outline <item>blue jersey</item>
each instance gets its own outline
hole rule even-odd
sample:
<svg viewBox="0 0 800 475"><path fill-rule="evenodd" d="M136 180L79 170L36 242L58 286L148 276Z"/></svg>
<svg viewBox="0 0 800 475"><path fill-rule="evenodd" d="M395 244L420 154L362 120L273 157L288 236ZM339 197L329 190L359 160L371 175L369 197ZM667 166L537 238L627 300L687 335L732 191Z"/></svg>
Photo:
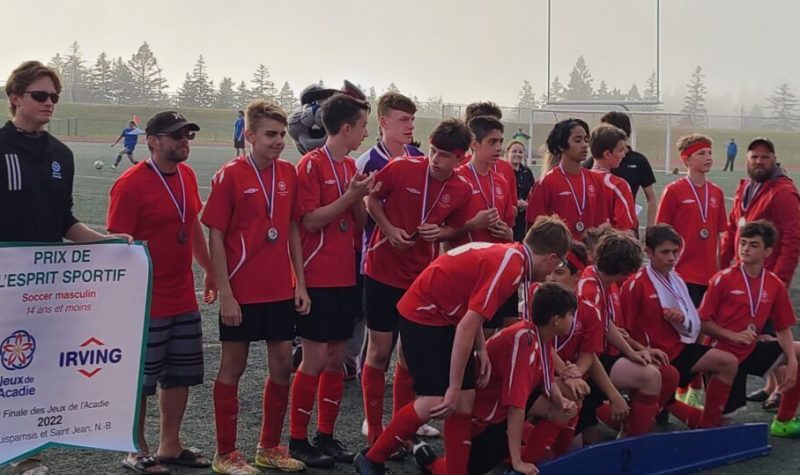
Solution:
<svg viewBox="0 0 800 475"><path fill-rule="evenodd" d="M359 173L367 173L376 172L382 169L391 159L389 154L380 141L360 156L356 161L356 166ZM375 226L375 222L368 216L362 236L362 254L360 270L363 274L363 268L366 257L366 252ZM420 157L425 155L419 148L412 145L405 145L405 156Z"/></svg>
<svg viewBox="0 0 800 475"><path fill-rule="evenodd" d="M139 133L141 130L136 127L133 128L126 128L122 130L121 135L123 136L123 140L124 148L132 152L137 145Z"/></svg>
<svg viewBox="0 0 800 475"><path fill-rule="evenodd" d="M735 157L737 155L738 149L737 144L734 142L729 142L727 149L727 156L731 157Z"/></svg>
<svg viewBox="0 0 800 475"><path fill-rule="evenodd" d="M244 138L244 127L245 123L244 118L238 118L235 122L234 126L234 130L233 137L234 141L242 141Z"/></svg>

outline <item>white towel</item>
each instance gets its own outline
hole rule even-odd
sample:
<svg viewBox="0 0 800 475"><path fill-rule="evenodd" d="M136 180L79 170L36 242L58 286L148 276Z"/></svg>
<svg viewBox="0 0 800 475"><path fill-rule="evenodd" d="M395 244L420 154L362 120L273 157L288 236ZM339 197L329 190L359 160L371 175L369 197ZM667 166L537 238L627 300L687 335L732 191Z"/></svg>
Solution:
<svg viewBox="0 0 800 475"><path fill-rule="evenodd" d="M680 276L674 271L670 272L668 277L673 291L681 297L680 299L676 298L673 294L659 278L649 264L646 268L648 275L656 290L660 303L663 308L678 308L683 314L685 318L682 323L670 322L680 336L680 340L684 343L695 343L700 332L701 326L699 315L694 307L686 285Z"/></svg>

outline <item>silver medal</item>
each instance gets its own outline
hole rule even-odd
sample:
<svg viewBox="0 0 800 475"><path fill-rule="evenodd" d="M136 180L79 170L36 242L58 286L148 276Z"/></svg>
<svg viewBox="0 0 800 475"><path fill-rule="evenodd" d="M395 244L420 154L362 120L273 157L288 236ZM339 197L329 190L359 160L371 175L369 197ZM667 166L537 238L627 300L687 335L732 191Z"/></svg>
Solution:
<svg viewBox="0 0 800 475"><path fill-rule="evenodd" d="M339 223L339 228L341 232L346 232L348 228L348 223L346 219L344 218L342 218Z"/></svg>
<svg viewBox="0 0 800 475"><path fill-rule="evenodd" d="M575 225L575 229L579 232L583 232L585 228L585 226L583 222L581 221L577 221Z"/></svg>
<svg viewBox="0 0 800 475"><path fill-rule="evenodd" d="M274 227L270 227L267 232L266 236L266 240L270 243L274 243L278 240L279 234L278 230Z"/></svg>
<svg viewBox="0 0 800 475"><path fill-rule="evenodd" d="M188 238L188 233L183 229L182 229L178 232L177 237L177 241L182 244L188 242L189 236Z"/></svg>
<svg viewBox="0 0 800 475"><path fill-rule="evenodd" d="M710 234L707 228L701 228L699 232L700 238L702 239L706 239L708 238Z"/></svg>
<svg viewBox="0 0 800 475"><path fill-rule="evenodd" d="M737 223L739 228L743 227L744 226L747 224L746 218L744 217L740 217Z"/></svg>

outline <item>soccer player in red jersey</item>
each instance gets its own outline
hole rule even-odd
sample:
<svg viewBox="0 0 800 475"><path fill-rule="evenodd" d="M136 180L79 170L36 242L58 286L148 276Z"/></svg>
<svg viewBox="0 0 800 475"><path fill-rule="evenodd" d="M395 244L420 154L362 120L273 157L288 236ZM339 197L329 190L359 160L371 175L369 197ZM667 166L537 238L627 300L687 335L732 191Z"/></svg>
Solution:
<svg viewBox="0 0 800 475"><path fill-rule="evenodd" d="M390 359L400 320L396 304L416 277L439 253L439 242L450 238L464 223L453 221L471 198L472 188L463 178L453 172L458 161L468 148L471 141L471 132L464 123L456 119L449 119L439 124L430 135L430 157L407 157L393 160L376 174L375 181L380 184L380 190L367 198L367 208L377 225L366 248L365 266L364 304L369 334L365 365L362 371L362 385L365 413L368 425L368 440L373 443L382 431L383 404L385 384L385 369ZM413 384L400 350L393 383L394 413L414 399Z"/></svg>
<svg viewBox="0 0 800 475"><path fill-rule="evenodd" d="M680 275L674 271L684 241L672 227L666 224L658 224L647 228L645 240L648 265L622 284L621 301L627 328L633 341L632 346L639 348L649 347L664 352L668 359L668 364L677 370L680 385L685 386L700 373L710 376L704 412L680 402L671 402L666 388L662 391L661 406L667 405L672 414L691 427L712 427L719 424L722 413L721 406L726 399L736 371L736 362L730 355L719 349L697 343L700 322L690 297L690 292Z"/></svg>
<svg viewBox="0 0 800 475"><path fill-rule="evenodd" d="M602 188L606 205L606 218L614 228L623 231L629 231L635 236L638 232L638 219L636 214L635 203L630 187L627 181L611 173L612 169L618 168L627 151L626 135L621 129L609 124L601 124L592 130L589 140L591 153L594 158L594 163L592 171L598 174L603 184Z"/></svg>
<svg viewBox="0 0 800 475"><path fill-rule="evenodd" d="M760 219L769 220L776 228L780 237L776 242L765 262L765 267L779 276L785 285L790 285L800 258L800 195L792 179L788 177L778 163L774 145L769 139L757 138L747 146L747 171L749 179L742 179L736 192L726 228L721 240L720 265L724 267L730 264L735 255L735 248L738 244L737 231L748 222Z"/></svg>
<svg viewBox="0 0 800 475"><path fill-rule="evenodd" d="M569 290L555 283L545 283L536 288L528 310L530 317L506 328L488 341L486 350L491 363L492 373L486 387L476 389L475 405L472 413L473 419L468 473L487 473L506 458L510 458L512 467L516 472L524 474L537 474L538 470L535 465L523 459L523 433L529 399L538 393L546 395L562 406L566 404L562 399L558 386L555 382L552 339L569 333L577 303L575 295ZM414 446L414 453L417 464L436 475L446 475L448 460L443 457L437 459L431 448L425 442ZM574 409L576 404L568 403Z"/></svg>
<svg viewBox="0 0 800 475"><path fill-rule="evenodd" d="M532 188L527 201L526 222L533 223L539 215L556 215L563 219L572 233L573 238L579 240L583 238L587 229L602 224L605 220L605 203L602 190L602 181L598 175L583 168L581 164L586 158L589 149L588 145L589 131L588 125L580 119L568 119L555 124L547 139L547 150L556 160L556 166L549 170Z"/></svg>
<svg viewBox="0 0 800 475"><path fill-rule="evenodd" d="M664 190L659 204L656 222L670 224L682 238L684 245L676 266L675 270L686 283L694 306L699 306L710 279L719 269L718 250L719 236L726 228L726 216L723 190L706 178L713 165L712 142L708 135L692 134L680 138L676 143L682 159L687 168L688 175L667 185Z"/></svg>
<svg viewBox="0 0 800 475"><path fill-rule="evenodd" d="M555 218L541 218L533 227L522 244L471 243L458 247L439 257L419 275L397 305L401 316L400 333L405 355L413 380L417 399L400 410L372 447L355 458L356 470L363 475L384 473L384 462L402 443L413 436L418 427L432 418L444 418L444 437L445 453L448 458L448 473L461 474L467 471L471 421L477 375L477 387L485 386L491 376L481 326L517 288L520 283L541 280L561 262L569 244L569 232L561 221ZM474 349L478 362L472 355Z"/></svg>
<svg viewBox="0 0 800 475"><path fill-rule="evenodd" d="M269 377L264 381L261 432L255 458L255 466L290 471L302 470L305 465L289 456L286 448L279 445L288 401L291 372L291 344L295 335L294 326L295 311L307 315L310 305L302 265L302 253L297 222L297 174L292 164L279 158L285 146L287 119L283 110L262 100L250 102L246 110L245 140L251 144L251 153L237 157L221 167L212 180L212 187L203 216L203 222L209 227L210 247L220 294L220 312L219 331L222 344L221 361L214 387L214 397L217 450L213 470L218 473L260 473L235 449L239 403L238 383L246 368L251 342L265 341L268 358ZM263 286L263 271L269 267L274 283Z"/></svg>
<svg viewBox="0 0 800 475"><path fill-rule="evenodd" d="M122 463L128 468L158 471L159 463L177 463L184 460L192 461L200 467L208 467L212 462L195 450L184 448L180 439L180 428L187 404L190 386L200 385L203 381L202 325L194 288L192 257L206 271L204 300L208 303L214 301L216 292L206 241L197 217L202 207L195 172L185 161L189 158L190 143L199 127L175 111L159 112L147 122L146 131L150 158L129 168L112 186L106 226L111 232L131 234L136 240L147 240L153 264L153 287L143 392L137 436L141 453L129 455ZM161 386L159 397L161 431L157 457L149 456L144 433L147 397L155 394L157 385Z"/></svg>
<svg viewBox="0 0 800 475"><path fill-rule="evenodd" d="M771 434L776 436L791 437L800 435L800 421L795 417L800 399L800 385L796 384L798 376L798 365L797 356L800 352L800 343L794 342L791 330L796 320L786 287L778 276L764 267L778 236L774 226L764 219L746 223L739 231L738 253L739 263L716 274L712 279L699 311L703 332L709 336L717 349L729 352L738 359L738 371L725 406L725 413L731 413L744 405L747 374L762 376L778 367L785 366L778 389L783 393L778 412L771 423ZM768 319L773 323L778 340L759 341L758 337Z"/></svg>
<svg viewBox="0 0 800 475"><path fill-rule="evenodd" d="M297 165L299 210L306 285L313 304L310 314L298 316L295 321L297 334L302 338L303 358L291 387L290 438L289 450L293 457L314 468L331 467L335 461L350 463L355 455L332 436L343 393L343 364L347 342L352 335L357 306L360 302L356 286L355 240L366 221L365 196L380 187L374 185L374 177L356 173L355 161L346 154L358 148L367 135L368 103L343 94L335 94L322 105L323 123L327 133L326 145L306 154ZM308 441L307 430L314 404L314 397L318 395L318 415L317 434L313 445Z"/></svg>

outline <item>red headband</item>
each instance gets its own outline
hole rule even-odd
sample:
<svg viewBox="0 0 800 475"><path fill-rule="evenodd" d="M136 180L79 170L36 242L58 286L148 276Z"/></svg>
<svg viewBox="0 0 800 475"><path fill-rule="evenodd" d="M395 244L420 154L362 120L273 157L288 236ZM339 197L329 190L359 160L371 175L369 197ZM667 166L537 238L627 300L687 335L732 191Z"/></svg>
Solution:
<svg viewBox="0 0 800 475"><path fill-rule="evenodd" d="M712 148L711 142L704 140L699 141L695 142L681 152L681 158L686 159L694 153L702 149L707 148Z"/></svg>
<svg viewBox="0 0 800 475"><path fill-rule="evenodd" d="M577 272L580 272L584 270L586 266L580 260L577 255L570 250L566 255L566 259L572 266L576 268Z"/></svg>

